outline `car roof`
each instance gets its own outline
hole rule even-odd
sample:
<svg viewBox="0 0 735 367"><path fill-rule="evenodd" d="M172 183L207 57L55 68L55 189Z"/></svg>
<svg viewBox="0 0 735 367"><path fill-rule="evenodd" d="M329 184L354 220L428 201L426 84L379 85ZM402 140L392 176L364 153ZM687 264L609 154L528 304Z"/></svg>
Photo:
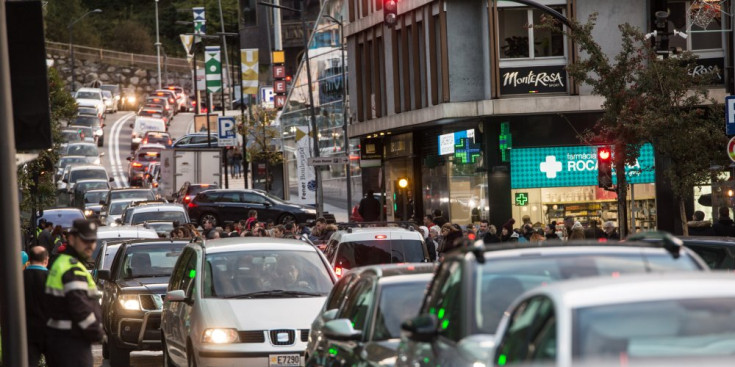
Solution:
<svg viewBox="0 0 735 367"><path fill-rule="evenodd" d="M82 87L77 90L77 92L82 91L101 91L101 89L100 88Z"/></svg>
<svg viewBox="0 0 735 367"><path fill-rule="evenodd" d="M404 275L419 274L432 274L436 268L436 263L401 263L399 264L380 264L364 266L356 268L350 270L351 273L371 273L382 278Z"/></svg>
<svg viewBox="0 0 735 367"><path fill-rule="evenodd" d="M105 167L98 165L93 165L85 164L83 165L73 165L71 169L72 170L102 170L106 171Z"/></svg>
<svg viewBox="0 0 735 367"><path fill-rule="evenodd" d="M176 244L185 245L189 243L189 240L185 240L163 239L157 237L157 239L136 239L128 241L126 244L127 247L137 247L149 245L172 244Z"/></svg>
<svg viewBox="0 0 735 367"><path fill-rule="evenodd" d="M60 159L82 159L86 160L88 158L85 156L75 155L72 155L68 156L61 156Z"/></svg>
<svg viewBox="0 0 735 367"><path fill-rule="evenodd" d="M339 242L345 242L359 240L375 240L377 235L386 235L392 237L389 239L410 239L413 237L418 240L423 240L422 234L418 231L414 231L399 227L368 227L366 228L353 228L345 230L340 230L335 233L333 238L339 238Z"/></svg>
<svg viewBox="0 0 735 367"><path fill-rule="evenodd" d="M303 241L292 239L284 239L264 237L237 237L235 238L225 238L205 241L202 246L206 249L206 253L217 253L237 251L253 251L264 250L287 251L301 251L314 252L318 251L315 247Z"/></svg>
<svg viewBox="0 0 735 367"><path fill-rule="evenodd" d="M117 188L110 189L113 191L149 191L151 190L147 188L125 187L123 188L121 187Z"/></svg>
<svg viewBox="0 0 735 367"><path fill-rule="evenodd" d="M185 212L186 211L183 205L171 203L162 203L158 204L151 204L138 206L134 207L134 213L141 212L169 211L175 210L176 211L181 211Z"/></svg>
<svg viewBox="0 0 735 367"><path fill-rule="evenodd" d="M725 245L735 246L735 237L713 236L676 236L680 239L686 244L716 244L714 243Z"/></svg>
<svg viewBox="0 0 735 367"><path fill-rule="evenodd" d="M660 247L652 246L648 246L648 244L632 243L619 243L602 245L589 243L579 243L581 244L571 245L549 246L509 247L501 249L495 249L485 252L485 259L511 257L528 256L533 254L537 254L541 256L547 255L555 255L592 254L618 253L622 254L627 253L633 254L648 253L665 253L666 250Z"/></svg>
<svg viewBox="0 0 735 367"><path fill-rule="evenodd" d="M378 282L380 285L385 286L417 282L423 282L427 283L433 278L433 273L420 273L418 274L405 274L397 276L385 277L381 277Z"/></svg>
<svg viewBox="0 0 735 367"><path fill-rule="evenodd" d="M544 294L551 297L564 308L579 308L624 303L675 299L735 297L735 274L721 272L684 272L680 273L654 273L642 275L622 275L618 277L600 277L584 278L552 283L527 292L522 298L537 294Z"/></svg>
<svg viewBox="0 0 735 367"><path fill-rule="evenodd" d="M125 226L116 226L112 227L106 226L98 227L97 234L98 239L133 238L131 237L142 238L159 238L155 230L139 226L123 225Z"/></svg>
<svg viewBox="0 0 735 367"><path fill-rule="evenodd" d="M67 207L61 207L59 208L53 208L45 209L43 210L44 214L44 215L40 217L45 217L47 213L52 212L50 213L58 212L62 212L67 211L72 212L81 212L81 210L77 208Z"/></svg>

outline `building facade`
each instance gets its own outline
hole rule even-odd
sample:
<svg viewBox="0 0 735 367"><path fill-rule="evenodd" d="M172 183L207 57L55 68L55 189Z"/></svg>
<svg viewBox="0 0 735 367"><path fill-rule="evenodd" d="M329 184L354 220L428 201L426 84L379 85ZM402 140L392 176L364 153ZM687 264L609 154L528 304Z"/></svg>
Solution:
<svg viewBox="0 0 735 367"><path fill-rule="evenodd" d="M349 138L357 139L364 155L368 149L381 153L362 160L359 170L363 191L385 192L388 220L404 216L394 199L396 179L410 177L409 202L416 217L438 209L453 222L465 224L487 218L498 227L512 217L518 222L527 214L533 223L548 223L571 215L582 222L618 220L614 194L597 188L596 146L583 146L578 134L593 127L601 113L602 99L570 80L564 68L580 58L574 44L560 33L530 27L540 22L544 12L512 1L426 0L398 0L398 22L393 28L384 25L381 0L345 0L347 49L349 69ZM711 97L724 101L727 64L732 66L732 39L723 30L732 27L724 13L699 34L686 15L693 5L689 1L589 0L537 0L568 17L584 21L593 13L599 14L593 36L611 59L621 50L618 25L627 22L647 32L654 29L656 10L669 10L668 28L688 32L688 38L671 37L670 46L693 51L701 57L695 73L713 71L720 75L719 84L711 86ZM639 162L626 171L633 184L629 200L637 229L656 228L672 231L680 228L671 191L655 169L659 160L651 146L643 146Z"/></svg>

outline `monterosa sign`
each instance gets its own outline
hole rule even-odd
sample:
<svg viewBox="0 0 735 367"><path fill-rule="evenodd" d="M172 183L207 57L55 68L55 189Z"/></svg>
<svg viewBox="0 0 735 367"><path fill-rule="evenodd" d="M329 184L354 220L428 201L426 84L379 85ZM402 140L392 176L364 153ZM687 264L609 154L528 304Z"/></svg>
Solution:
<svg viewBox="0 0 735 367"><path fill-rule="evenodd" d="M567 74L562 64L558 66L542 66L536 67L502 68L500 70L501 75L500 82L500 92L505 95L512 94L545 93L567 92Z"/></svg>
<svg viewBox="0 0 735 367"><path fill-rule="evenodd" d="M511 149L511 185L512 189L554 187L596 186L598 177L597 168L597 146L569 146L565 147L529 148ZM654 158L653 148L649 143L641 148L639 157L635 165L626 166L626 174L630 183L653 183L655 179ZM618 181L613 172L613 182Z"/></svg>

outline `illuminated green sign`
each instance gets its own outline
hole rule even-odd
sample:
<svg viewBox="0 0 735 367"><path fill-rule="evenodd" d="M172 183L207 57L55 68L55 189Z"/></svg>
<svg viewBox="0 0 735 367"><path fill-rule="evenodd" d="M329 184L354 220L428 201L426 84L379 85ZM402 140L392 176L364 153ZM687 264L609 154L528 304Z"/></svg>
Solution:
<svg viewBox="0 0 735 367"><path fill-rule="evenodd" d="M552 187L596 186L598 182L597 163L597 146L569 146L565 147L525 148L510 149L511 167L511 185L513 189ZM639 157L635 165L626 166L626 174L630 183L655 183L654 155L653 148L649 143L641 148ZM616 182L615 172L612 180Z"/></svg>
<svg viewBox="0 0 735 367"><path fill-rule="evenodd" d="M528 193L520 192L522 193L515 193L515 205L520 206L526 206L528 202L529 198L528 197Z"/></svg>
<svg viewBox="0 0 735 367"><path fill-rule="evenodd" d="M510 154L510 149L512 146L512 135L510 134L509 123L507 122L501 122L501 129L499 137L499 147L501 154L501 162L508 162Z"/></svg>

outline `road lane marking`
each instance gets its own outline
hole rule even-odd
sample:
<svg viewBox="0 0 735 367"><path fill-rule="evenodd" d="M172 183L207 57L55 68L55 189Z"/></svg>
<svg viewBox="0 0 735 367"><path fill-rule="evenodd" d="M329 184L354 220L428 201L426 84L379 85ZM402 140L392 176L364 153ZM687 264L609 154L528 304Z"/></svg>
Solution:
<svg viewBox="0 0 735 367"><path fill-rule="evenodd" d="M116 184L118 188L127 187L127 180L122 170L122 166L120 157L119 136L122 128L125 122L135 115L134 113L130 113L115 121L111 130L110 143L108 146L108 150L110 157L110 163L113 176Z"/></svg>

